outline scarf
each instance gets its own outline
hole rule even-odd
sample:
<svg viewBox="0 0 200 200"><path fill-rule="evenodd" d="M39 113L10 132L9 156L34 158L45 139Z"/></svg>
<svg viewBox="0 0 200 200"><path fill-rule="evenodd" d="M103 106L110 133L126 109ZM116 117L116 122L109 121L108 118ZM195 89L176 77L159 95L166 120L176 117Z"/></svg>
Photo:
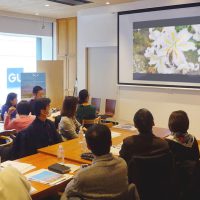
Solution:
<svg viewBox="0 0 200 200"><path fill-rule="evenodd" d="M177 132L175 133L170 133L172 134L168 136L167 139L169 139L182 145L189 148L192 148L194 141L194 136L191 136L193 135L186 133L188 132L184 133Z"/></svg>

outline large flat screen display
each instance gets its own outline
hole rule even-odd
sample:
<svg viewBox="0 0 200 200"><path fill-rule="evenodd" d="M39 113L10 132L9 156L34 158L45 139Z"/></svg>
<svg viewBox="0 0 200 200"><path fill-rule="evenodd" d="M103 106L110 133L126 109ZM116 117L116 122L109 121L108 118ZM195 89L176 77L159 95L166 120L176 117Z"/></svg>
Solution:
<svg viewBox="0 0 200 200"><path fill-rule="evenodd" d="M118 83L121 84L136 85L151 86L174 87L196 88L200 88L200 5L196 4L189 4L187 5L171 6L167 8L157 8L125 12L118 13L118 22L119 26L118 39L118 46L119 50L118 59L119 66L118 67Z"/></svg>

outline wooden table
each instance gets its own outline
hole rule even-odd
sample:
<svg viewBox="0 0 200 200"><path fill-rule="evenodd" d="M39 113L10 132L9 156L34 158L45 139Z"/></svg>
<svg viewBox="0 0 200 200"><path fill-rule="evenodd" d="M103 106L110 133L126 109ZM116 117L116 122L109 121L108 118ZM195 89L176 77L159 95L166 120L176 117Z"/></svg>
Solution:
<svg viewBox="0 0 200 200"><path fill-rule="evenodd" d="M20 162L31 164L35 166L36 168L26 173L26 174L40 169L47 169L49 165L51 165L57 162L57 157L45 154L37 153L39 154L33 154L35 155L25 157L18 160ZM69 181L68 179L67 181L66 181L54 186L49 186L51 185L44 184L37 182L31 181L31 185L37 190L37 192L31 195L33 200L38 200L49 196L55 194L59 191L63 191ZM67 160L64 161L67 163L69 163L79 165L79 164L75 162L71 162Z"/></svg>
<svg viewBox="0 0 200 200"><path fill-rule="evenodd" d="M80 139L78 138L76 139L75 139L60 143L61 144L63 145L65 152L65 157L66 159L80 163L84 163L91 164L91 161L88 161L83 159L82 160L80 156L82 152L81 143ZM115 145L120 144L123 140L125 138L132 135L136 135L137 133L137 131L122 130L122 129L115 128L111 128L111 131L117 132L121 134L120 136L112 139L113 145ZM39 149L38 152L47 154L55 156L57 156L57 151L59 144L58 144ZM154 134L160 137L166 137L170 133L168 129L154 127Z"/></svg>

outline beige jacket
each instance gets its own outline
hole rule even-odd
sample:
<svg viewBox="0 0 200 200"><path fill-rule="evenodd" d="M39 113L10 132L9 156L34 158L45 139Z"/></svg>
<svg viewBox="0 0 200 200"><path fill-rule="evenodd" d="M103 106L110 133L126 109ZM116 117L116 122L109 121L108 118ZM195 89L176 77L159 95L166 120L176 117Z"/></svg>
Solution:
<svg viewBox="0 0 200 200"><path fill-rule="evenodd" d="M31 200L31 198L29 192L31 187L30 183L26 180L24 176L19 173L15 168L11 167L7 167L6 169L2 169L0 172L0 200Z"/></svg>
<svg viewBox="0 0 200 200"><path fill-rule="evenodd" d="M76 130L80 128L81 124L74 118L69 118L65 116L64 115L61 119L61 120L59 124L59 133L61 134L62 138L64 141L76 138L78 137L78 135L76 131Z"/></svg>
<svg viewBox="0 0 200 200"><path fill-rule="evenodd" d="M61 199L65 200L73 196L78 196L83 198L87 200L94 199L108 200L109 199L115 199L126 200L122 197L127 191L128 187L127 166L124 160L121 158L116 157L111 154L107 154L107 155L96 157L93 161L92 165L81 170L75 175L73 179L67 186L64 194Z"/></svg>

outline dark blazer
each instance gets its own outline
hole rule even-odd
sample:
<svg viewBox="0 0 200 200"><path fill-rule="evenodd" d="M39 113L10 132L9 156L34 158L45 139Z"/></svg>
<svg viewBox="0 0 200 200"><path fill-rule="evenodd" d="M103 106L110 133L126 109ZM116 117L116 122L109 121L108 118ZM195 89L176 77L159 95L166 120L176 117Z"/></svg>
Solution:
<svg viewBox="0 0 200 200"><path fill-rule="evenodd" d="M200 156L198 145L198 143L196 139L197 138L194 138L194 142L192 146L193 147L187 147L176 142L172 140L168 139L165 140L168 142L170 149L172 152L176 161L184 161L189 160L198 161Z"/></svg>
<svg viewBox="0 0 200 200"><path fill-rule="evenodd" d="M30 106L30 110L32 115L35 115L35 99L31 99L29 102Z"/></svg>
<svg viewBox="0 0 200 200"><path fill-rule="evenodd" d="M136 135L125 138L123 142L122 147L120 151L120 156L125 159L128 165L129 163L129 162L133 156L146 156L151 155L151 156L160 154L164 153L169 152L169 148L168 144L165 140L158 137L157 137L151 133L147 135L143 134Z"/></svg>
<svg viewBox="0 0 200 200"><path fill-rule="evenodd" d="M30 126L17 134L17 136L13 143L12 154L14 158L15 159L30 155L37 153L37 149L52 145L61 142L62 140L60 136L57 132L53 123L49 120L48 119L44 122L43 122L37 118L36 118Z"/></svg>

